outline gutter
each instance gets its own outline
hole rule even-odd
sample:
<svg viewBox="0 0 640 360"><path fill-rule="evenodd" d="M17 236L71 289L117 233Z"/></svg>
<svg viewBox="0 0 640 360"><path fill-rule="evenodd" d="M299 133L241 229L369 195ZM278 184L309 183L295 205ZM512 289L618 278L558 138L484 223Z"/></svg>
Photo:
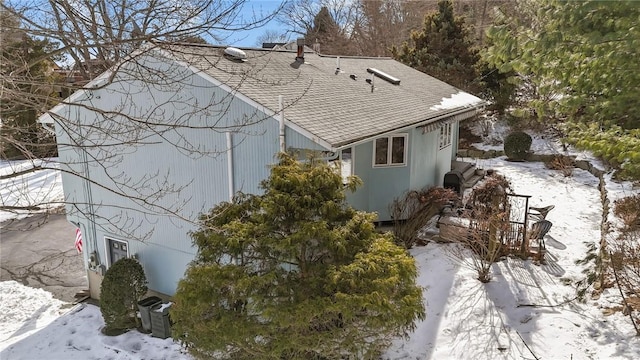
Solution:
<svg viewBox="0 0 640 360"><path fill-rule="evenodd" d="M332 147L332 151L338 151L342 149L348 148L362 144L371 141L376 138L415 128L417 128L431 124L446 119L446 118L458 116L467 113L475 113L464 118L465 119L474 115L481 111L484 107L485 102L483 101L479 107L471 108L464 108L454 112L445 114L416 123L406 126L394 129L370 136L366 138L342 145L336 147Z"/></svg>
<svg viewBox="0 0 640 360"><path fill-rule="evenodd" d="M40 122L40 123L44 129L52 135L56 135L55 129L51 126L53 126L53 123L49 122ZM38 121L39 123L39 118Z"/></svg>

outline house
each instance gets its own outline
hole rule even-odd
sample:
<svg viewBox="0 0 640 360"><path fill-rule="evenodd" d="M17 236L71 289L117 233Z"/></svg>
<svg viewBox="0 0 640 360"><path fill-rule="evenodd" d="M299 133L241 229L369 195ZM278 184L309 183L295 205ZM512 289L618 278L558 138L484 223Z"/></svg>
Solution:
<svg viewBox="0 0 640 360"><path fill-rule="evenodd" d="M39 119L46 127L55 128L63 171L62 176L68 220L80 228L84 238L84 254L92 296L98 297L102 275L114 261L122 257L137 257L143 264L151 290L171 296L196 251L187 233L195 228L197 216L220 202L229 200L235 192L260 193L259 182L267 177L279 151L319 151L329 160L343 160L343 173L358 175L365 184L347 199L357 209L378 213L380 221L390 220L388 206L392 200L409 190L442 183L456 156L459 122L475 115L484 104L480 99L389 58L323 56L300 46L295 50L239 49L197 44L151 44L97 78Z"/></svg>

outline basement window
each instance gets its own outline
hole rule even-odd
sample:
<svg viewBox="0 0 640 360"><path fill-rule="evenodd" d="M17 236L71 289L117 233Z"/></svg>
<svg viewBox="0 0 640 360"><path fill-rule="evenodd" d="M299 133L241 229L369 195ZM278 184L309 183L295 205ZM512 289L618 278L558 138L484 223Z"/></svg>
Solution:
<svg viewBox="0 0 640 360"><path fill-rule="evenodd" d="M397 134L375 139L374 144L374 159L373 167L398 166L406 165L406 147L408 135L406 134Z"/></svg>

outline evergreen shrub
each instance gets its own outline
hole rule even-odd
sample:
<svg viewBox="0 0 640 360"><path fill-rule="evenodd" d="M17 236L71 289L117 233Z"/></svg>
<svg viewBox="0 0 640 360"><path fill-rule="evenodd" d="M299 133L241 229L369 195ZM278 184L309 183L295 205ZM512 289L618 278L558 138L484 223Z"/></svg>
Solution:
<svg viewBox="0 0 640 360"><path fill-rule="evenodd" d="M104 333L108 335L115 335L121 333L138 325L138 320L136 314L138 300L147 293L147 282L143 267L137 260L129 258L123 258L114 263L107 271L101 285L100 305L100 309L105 322L105 326Z"/></svg>
<svg viewBox="0 0 640 360"><path fill-rule="evenodd" d="M179 284L170 313L173 322L173 338L181 342L195 358L280 360L339 359L380 360L380 355L394 337L403 335L415 329L415 321L424 319L425 314L421 288L416 284L417 270L415 262L405 249L394 244L392 234L380 234L374 227L375 214L357 211L346 203L345 189L353 190L361 182L355 177L350 177L345 188L340 174L323 160L316 159L300 162L291 156L282 154L278 165L272 167L270 177L262 183L263 195L238 194L231 203L222 203L200 218L202 226L190 235L199 252Z"/></svg>
<svg viewBox="0 0 640 360"><path fill-rule="evenodd" d="M510 160L525 160L529 152L532 142L531 136L524 132L520 131L515 131L517 132L513 132L506 137L504 143L504 151L507 156Z"/></svg>

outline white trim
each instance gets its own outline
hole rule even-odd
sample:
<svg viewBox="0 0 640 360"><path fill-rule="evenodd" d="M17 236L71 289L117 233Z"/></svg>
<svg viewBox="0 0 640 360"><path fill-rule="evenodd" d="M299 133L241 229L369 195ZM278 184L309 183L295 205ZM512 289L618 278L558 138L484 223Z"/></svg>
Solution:
<svg viewBox="0 0 640 360"><path fill-rule="evenodd" d="M441 121L453 121L453 122L466 119L478 113L482 108L473 108L471 109L464 109L451 113L445 114L416 123L399 128L391 130L353 142L342 145L337 147L336 150L358 145L372 141L379 137L383 137L392 134L407 131L415 128L428 127L434 123Z"/></svg>
<svg viewBox="0 0 640 360"><path fill-rule="evenodd" d="M375 168L398 167L407 166L408 148L408 133L395 133L384 136L380 136L375 138L372 142L373 146L372 159L372 167ZM385 164L376 164L376 144L377 140L384 138L388 139L387 156L387 160ZM403 151L403 159L402 163L392 163L393 153L393 138L404 138Z"/></svg>

